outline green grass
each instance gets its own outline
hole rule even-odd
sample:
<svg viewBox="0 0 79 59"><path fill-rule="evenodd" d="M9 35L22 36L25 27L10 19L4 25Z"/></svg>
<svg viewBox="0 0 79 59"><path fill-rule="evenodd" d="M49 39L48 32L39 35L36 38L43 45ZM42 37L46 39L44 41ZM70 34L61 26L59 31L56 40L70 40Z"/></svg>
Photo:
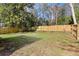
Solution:
<svg viewBox="0 0 79 59"><path fill-rule="evenodd" d="M73 52L72 56L73 55L77 55L75 51L78 50L79 42L78 44L78 40L77 42L76 40L72 38L72 40L69 36L69 33L61 32L27 32L25 33L17 33L5 34L1 34L0 37L0 44L1 42L0 47L0 55L11 55L13 52L13 55L18 55L22 55L21 53L21 52L24 53L23 55L67 55L65 54L70 55L72 55L70 53ZM16 51L20 49L20 48L24 47L25 47L23 51L19 51L18 54L16 54ZM72 51L73 48L77 49ZM71 51L70 52L67 50L70 49ZM68 51L68 52L64 52L67 51ZM15 50L15 54L14 52ZM30 48L27 48L28 47ZM68 46L68 49L67 48ZM40 52L41 51L43 52Z"/></svg>

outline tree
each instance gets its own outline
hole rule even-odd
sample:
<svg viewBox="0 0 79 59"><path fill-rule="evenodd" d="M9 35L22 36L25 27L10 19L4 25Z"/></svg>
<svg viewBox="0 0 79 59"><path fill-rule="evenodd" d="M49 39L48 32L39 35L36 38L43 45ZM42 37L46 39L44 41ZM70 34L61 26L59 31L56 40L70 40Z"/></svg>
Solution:
<svg viewBox="0 0 79 59"><path fill-rule="evenodd" d="M2 16L0 18L2 21L4 21L4 22L6 26L10 26L10 27L19 27L19 28L22 28L23 30L29 30L31 27L35 26L35 23L36 23L36 17L32 13L27 12L27 10L24 9L25 7L28 7L28 8L33 8L33 6L34 4L31 4L29 3L29 4L20 4L20 3L19 4L16 4L16 3L15 4L0 4L0 10L1 10L1 8L2 8L2 11L0 12L0 16ZM3 7L3 8L2 7ZM1 18L2 17L2 18Z"/></svg>
<svg viewBox="0 0 79 59"><path fill-rule="evenodd" d="M56 11L53 11L57 13L57 17L56 18L57 19L57 23L58 25L62 25L62 24L72 24L73 22L72 21L73 20L71 15L71 9L69 4L65 4L61 6L58 5L58 9L57 9L57 12ZM57 12L58 12L58 13Z"/></svg>
<svg viewBox="0 0 79 59"><path fill-rule="evenodd" d="M79 3L75 3L73 4L75 11L75 12L77 23L79 23Z"/></svg>

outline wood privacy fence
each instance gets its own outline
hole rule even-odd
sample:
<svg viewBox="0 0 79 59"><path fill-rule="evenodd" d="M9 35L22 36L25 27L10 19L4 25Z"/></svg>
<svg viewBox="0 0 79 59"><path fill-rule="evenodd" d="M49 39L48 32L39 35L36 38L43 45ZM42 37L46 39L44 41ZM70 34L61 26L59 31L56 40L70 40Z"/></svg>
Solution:
<svg viewBox="0 0 79 59"><path fill-rule="evenodd" d="M59 25L47 26L39 26L37 29L37 31L62 31L67 32L71 32L71 33L75 39L79 39L79 25L77 24L75 25Z"/></svg>
<svg viewBox="0 0 79 59"><path fill-rule="evenodd" d="M75 39L79 39L79 25L77 24L75 25L59 25L47 26L38 26L37 30L35 31L58 31L71 32L71 33ZM19 28L15 27L16 28L10 27L2 27L4 28L0 28L0 34L5 33L12 33L19 32L21 30Z"/></svg>
<svg viewBox="0 0 79 59"><path fill-rule="evenodd" d="M37 31L66 31L70 32L71 30L71 25L55 25L51 26L39 26L37 29Z"/></svg>
<svg viewBox="0 0 79 59"><path fill-rule="evenodd" d="M19 28L7 27L2 27L4 28L0 28L0 34L8 33L12 33L19 32Z"/></svg>

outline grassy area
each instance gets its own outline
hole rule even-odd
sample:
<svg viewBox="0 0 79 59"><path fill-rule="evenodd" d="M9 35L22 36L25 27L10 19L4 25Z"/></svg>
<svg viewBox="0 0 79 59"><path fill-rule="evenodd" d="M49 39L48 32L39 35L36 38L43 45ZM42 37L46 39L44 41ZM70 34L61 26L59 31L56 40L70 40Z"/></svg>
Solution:
<svg viewBox="0 0 79 59"><path fill-rule="evenodd" d="M79 55L79 45L78 41L77 41L71 36L73 38L70 38L69 33L61 32L29 32L27 33L20 33L6 34L1 34L0 37L0 55Z"/></svg>

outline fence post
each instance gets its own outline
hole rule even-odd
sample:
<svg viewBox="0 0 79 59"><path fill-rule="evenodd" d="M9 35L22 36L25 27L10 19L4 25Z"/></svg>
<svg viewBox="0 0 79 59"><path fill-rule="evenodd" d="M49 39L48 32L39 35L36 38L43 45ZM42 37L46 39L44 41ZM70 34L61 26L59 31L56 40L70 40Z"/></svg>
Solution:
<svg viewBox="0 0 79 59"><path fill-rule="evenodd" d="M77 25L77 40L79 40L79 25Z"/></svg>
<svg viewBox="0 0 79 59"><path fill-rule="evenodd" d="M79 40L79 35L78 24L75 24L71 26L71 30L73 37L77 40Z"/></svg>

